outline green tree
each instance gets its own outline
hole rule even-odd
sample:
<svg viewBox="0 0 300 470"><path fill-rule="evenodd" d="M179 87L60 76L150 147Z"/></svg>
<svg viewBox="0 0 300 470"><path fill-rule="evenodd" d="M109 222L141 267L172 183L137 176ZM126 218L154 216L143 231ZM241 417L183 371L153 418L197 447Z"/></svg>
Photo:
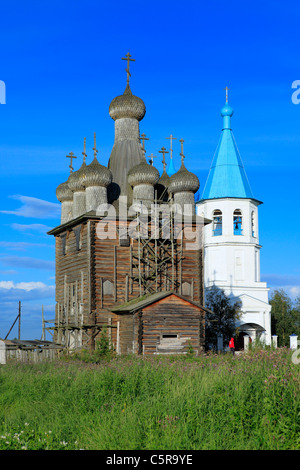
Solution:
<svg viewBox="0 0 300 470"><path fill-rule="evenodd" d="M217 334L222 333L224 344L228 343L230 339L236 332L236 322L240 319L241 313L241 300L234 300L227 296L224 291L216 286L212 286L209 290L206 297L206 307L212 312L206 312L205 341L206 349L216 346L217 338Z"/></svg>
<svg viewBox="0 0 300 470"><path fill-rule="evenodd" d="M300 339L300 296L298 296L295 300L292 311L293 322L294 328L294 333L298 335L298 339Z"/></svg>
<svg viewBox="0 0 300 470"><path fill-rule="evenodd" d="M108 335L107 328L108 327L104 326L101 331L99 341L96 342L96 352L101 356L105 356L111 353L112 349L110 341Z"/></svg>
<svg viewBox="0 0 300 470"><path fill-rule="evenodd" d="M271 314L271 322L272 334L278 335L278 346L289 346L290 342L289 336L292 334L300 334L300 298L296 299L294 306L288 294L282 289L277 289L272 292L270 299L270 303L272 307Z"/></svg>

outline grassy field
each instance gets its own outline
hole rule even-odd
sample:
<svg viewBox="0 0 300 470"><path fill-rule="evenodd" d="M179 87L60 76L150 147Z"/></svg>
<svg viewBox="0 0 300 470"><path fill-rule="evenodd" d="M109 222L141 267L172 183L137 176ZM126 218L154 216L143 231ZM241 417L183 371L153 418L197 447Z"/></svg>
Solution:
<svg viewBox="0 0 300 470"><path fill-rule="evenodd" d="M155 357L151 358L121 357L102 361L98 364L61 360L55 363L33 364L9 364L0 366L0 450L26 449L31 450L42 449L57 450L61 449L126 450L187 450L246 449L251 450L300 449L300 365L293 364L290 351L286 349L252 351L246 355L213 355L194 358Z"/></svg>

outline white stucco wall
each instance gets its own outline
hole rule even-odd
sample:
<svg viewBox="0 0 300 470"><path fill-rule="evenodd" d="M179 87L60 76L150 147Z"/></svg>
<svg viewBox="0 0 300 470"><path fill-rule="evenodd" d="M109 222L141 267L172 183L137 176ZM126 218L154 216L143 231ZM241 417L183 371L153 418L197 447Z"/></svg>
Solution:
<svg viewBox="0 0 300 470"><path fill-rule="evenodd" d="M211 286L216 285L224 290L227 295L239 298L242 302L243 317L241 323L251 323L259 325L266 330L262 338L269 345L271 341L271 320L270 313L271 307L268 302L268 290L266 282L260 282L260 254L258 216L258 208L259 202L251 199L240 199L222 198L210 200L200 201L196 204L197 214L206 218L212 220L215 210L220 210L222 214L222 235L214 235L213 228L213 223L207 225L204 230L204 281L206 290ZM233 212L238 209L242 212L242 235L235 235L233 225ZM255 222L252 226L252 217Z"/></svg>

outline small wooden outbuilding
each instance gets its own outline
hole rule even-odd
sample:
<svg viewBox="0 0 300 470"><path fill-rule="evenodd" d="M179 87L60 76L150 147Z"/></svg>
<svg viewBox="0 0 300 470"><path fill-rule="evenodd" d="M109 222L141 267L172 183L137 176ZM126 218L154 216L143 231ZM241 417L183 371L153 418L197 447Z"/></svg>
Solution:
<svg viewBox="0 0 300 470"><path fill-rule="evenodd" d="M116 315L117 327L117 353L122 354L135 353L147 355L152 354L185 354L189 351L193 351L197 355L204 350L205 313L205 309L198 304L176 293L170 291L152 294L144 298L128 302L112 309L112 312Z"/></svg>

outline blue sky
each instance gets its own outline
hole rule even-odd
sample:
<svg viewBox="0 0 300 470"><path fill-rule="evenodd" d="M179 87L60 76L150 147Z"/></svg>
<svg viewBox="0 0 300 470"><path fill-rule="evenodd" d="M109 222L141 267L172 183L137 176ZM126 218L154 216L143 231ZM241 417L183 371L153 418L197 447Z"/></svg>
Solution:
<svg viewBox="0 0 300 470"><path fill-rule="evenodd" d="M179 168L180 137L185 140L186 166L198 175L203 190L221 130L220 110L225 100L224 86L230 87L229 101L234 110L232 121L234 135L255 197L265 203L260 208L261 275L271 288L283 287L291 296L300 295L300 253L299 242L300 220L298 216L300 155L300 106L292 103L292 82L300 78L299 3L276 1L245 2L212 0L208 2L188 0L184 2L164 0L115 2L91 1L32 1L24 2L12 0L1 4L1 56L0 79L6 84L6 105L0 105L0 211L0 337L5 337L17 314L18 300L22 301L22 339L40 338L42 304L47 319L54 319L54 254L54 239L46 234L47 230L59 224L59 205L55 195L56 186L67 179L69 169L66 155L71 151L81 156L84 136L87 140L88 161L92 160L93 132L97 133L98 156L101 162L107 165L114 138L114 123L108 113L110 101L125 90L126 83L125 62L120 60L129 50L135 60L131 67L131 90L145 101L147 112L139 128L150 138L146 146L147 154L158 155L159 148L170 146L166 138L172 133L177 139L173 145L175 166ZM157 158L154 163L161 170L161 159ZM16 327L10 337L18 335ZM75 168L82 162L78 157Z"/></svg>

